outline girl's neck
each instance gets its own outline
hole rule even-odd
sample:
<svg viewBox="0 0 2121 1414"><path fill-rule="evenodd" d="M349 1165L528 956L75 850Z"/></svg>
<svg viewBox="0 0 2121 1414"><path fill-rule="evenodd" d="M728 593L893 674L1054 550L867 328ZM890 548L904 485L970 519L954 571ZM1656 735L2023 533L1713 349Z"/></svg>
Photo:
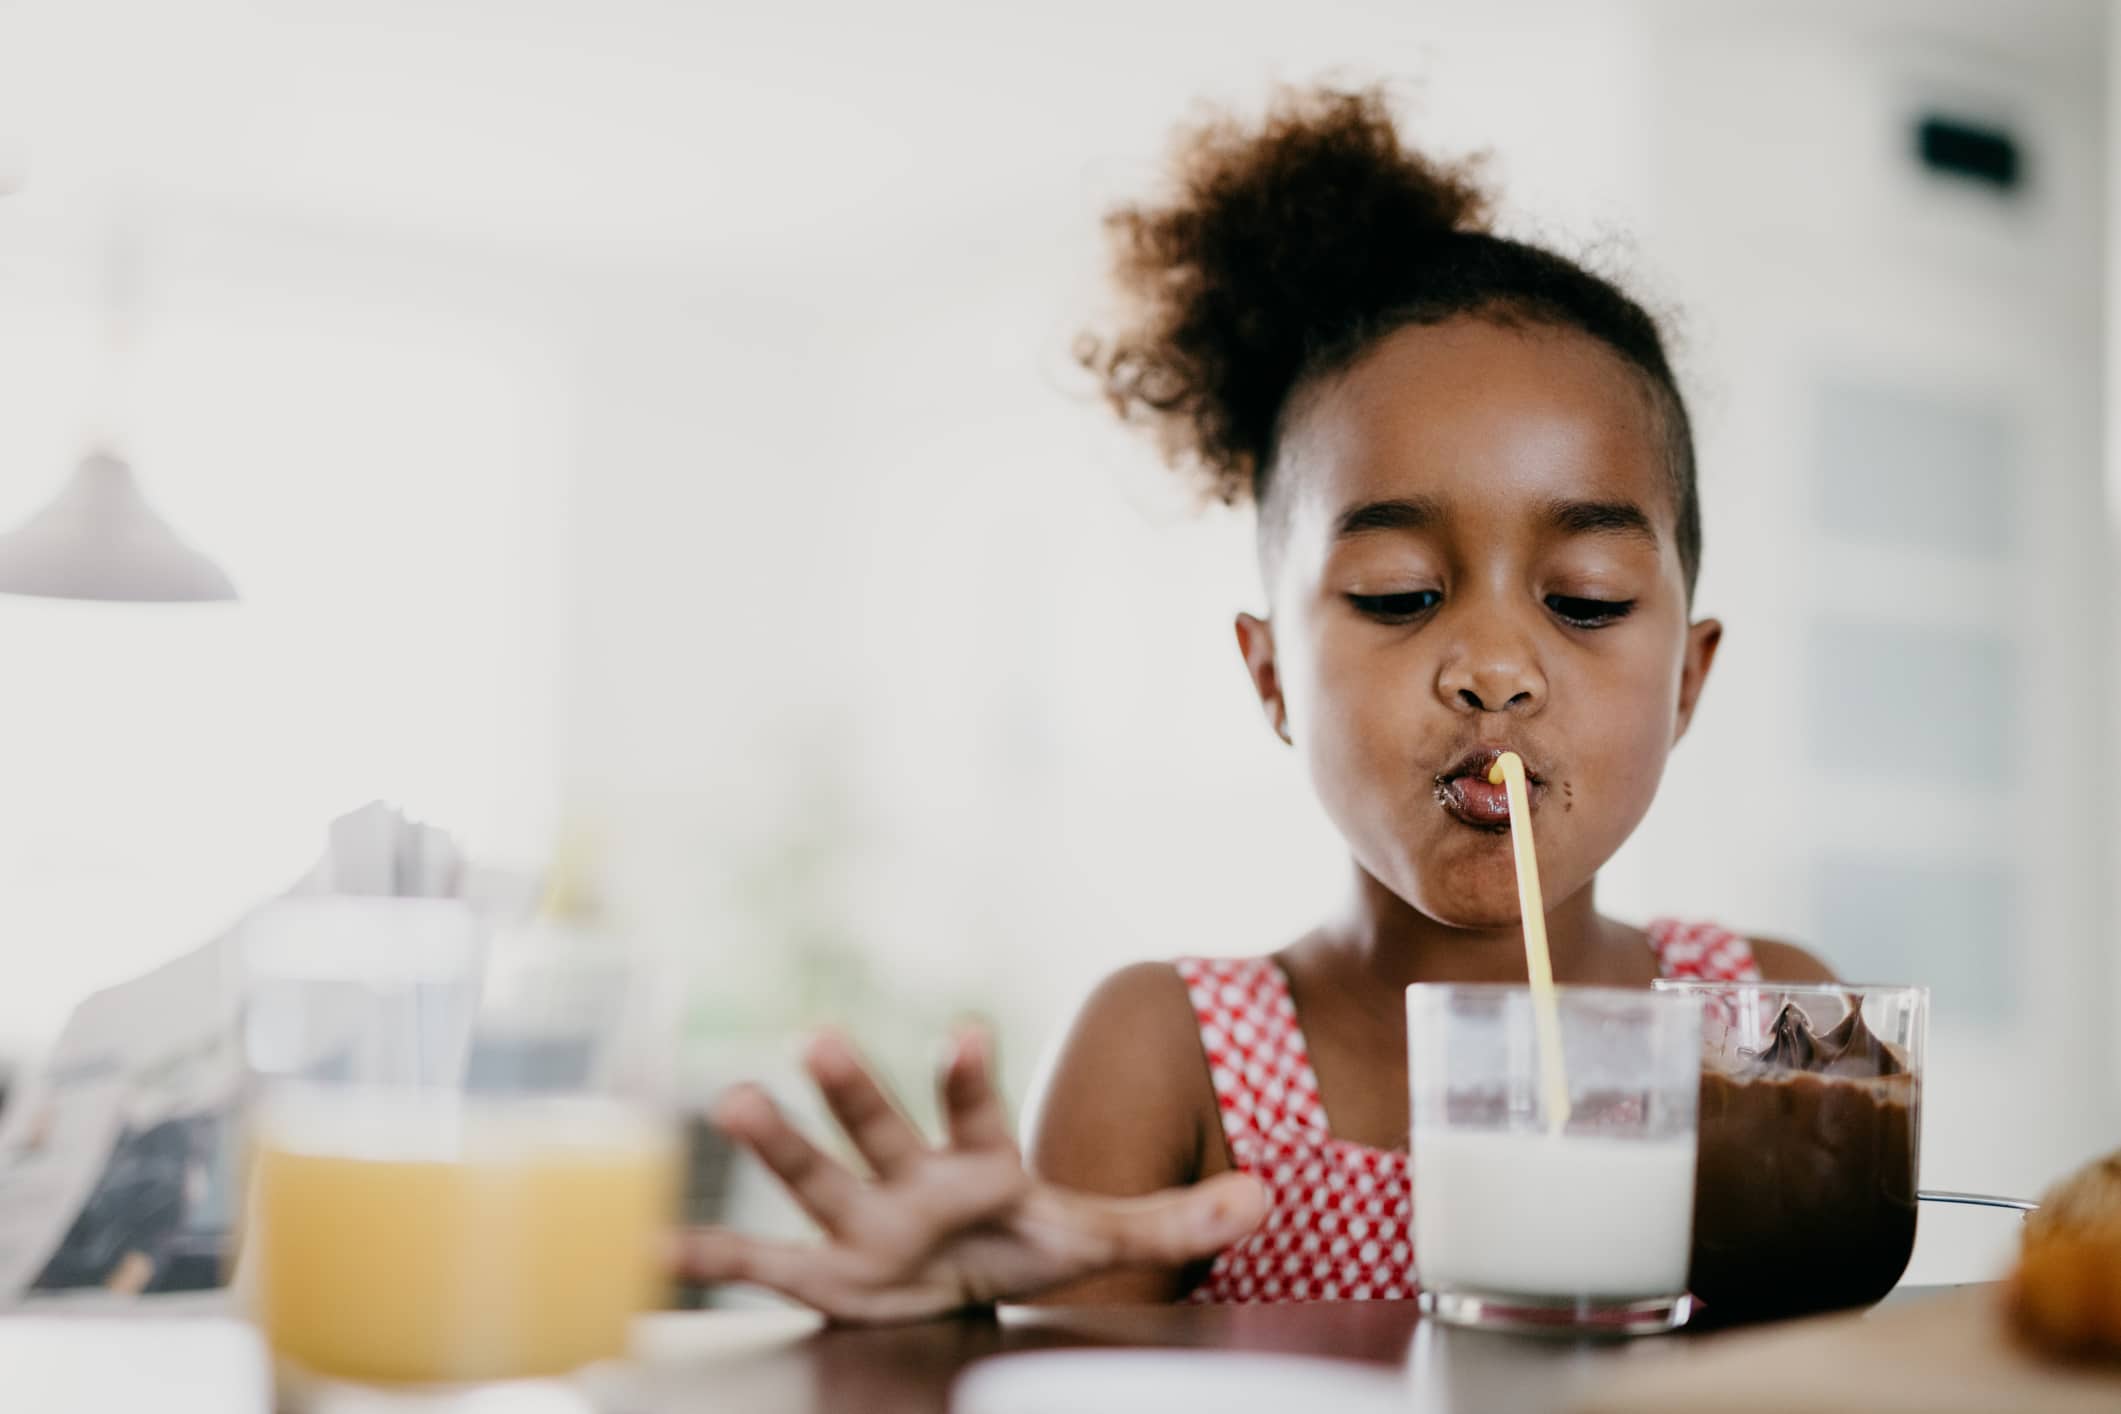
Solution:
<svg viewBox="0 0 2121 1414"><path fill-rule="evenodd" d="M1395 997L1405 986L1418 982L1524 982L1527 978L1523 933L1515 922L1497 929L1472 929L1449 926L1420 913L1356 865L1353 888L1343 910L1312 936L1344 966L1361 970L1365 981ZM1654 974L1654 962L1634 931L1602 917L1595 910L1595 880L1549 908L1546 919L1550 955L1557 982L1582 984L1640 984Z"/></svg>

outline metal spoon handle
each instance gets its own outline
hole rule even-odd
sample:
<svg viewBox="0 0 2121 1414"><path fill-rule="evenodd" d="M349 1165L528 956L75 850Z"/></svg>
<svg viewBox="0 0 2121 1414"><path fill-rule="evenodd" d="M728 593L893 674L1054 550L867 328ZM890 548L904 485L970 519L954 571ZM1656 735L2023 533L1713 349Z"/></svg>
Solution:
<svg viewBox="0 0 2121 1414"><path fill-rule="evenodd" d="M2027 1212L2037 1211L2039 1206L2037 1202L2022 1199L1993 1195L1941 1190L1920 1190L1917 1196L1920 1201L1996 1208Z"/></svg>

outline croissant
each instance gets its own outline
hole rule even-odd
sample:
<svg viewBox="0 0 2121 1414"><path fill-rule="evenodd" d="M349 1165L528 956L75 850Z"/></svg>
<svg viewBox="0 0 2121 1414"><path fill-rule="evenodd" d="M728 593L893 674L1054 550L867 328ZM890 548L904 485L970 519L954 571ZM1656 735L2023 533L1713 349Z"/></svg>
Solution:
<svg viewBox="0 0 2121 1414"><path fill-rule="evenodd" d="M2007 1307L2019 1332L2041 1348L2067 1356L2121 1359L2121 1151L2078 1169L2043 1196L2040 1208L2025 1223L2020 1261L2006 1288Z"/></svg>

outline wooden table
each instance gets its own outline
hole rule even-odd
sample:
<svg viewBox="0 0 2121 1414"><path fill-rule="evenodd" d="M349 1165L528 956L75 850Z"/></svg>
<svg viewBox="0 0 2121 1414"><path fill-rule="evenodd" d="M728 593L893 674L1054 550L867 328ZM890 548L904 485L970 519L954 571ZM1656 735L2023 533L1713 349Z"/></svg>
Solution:
<svg viewBox="0 0 2121 1414"><path fill-rule="evenodd" d="M1510 1336L1457 1329L1421 1320L1413 1303L1350 1302L1212 1307L1005 1308L1001 1313L883 1329L834 1329L798 1313L751 1311L669 1313L644 1324L644 1361L613 1406L642 1414L739 1409L764 1414L940 1414L949 1408L952 1385L975 1360L1012 1352L1091 1348L1180 1348L1328 1357L1353 1362L1400 1383L1407 1409L1424 1411L1511 1411L1516 1414L1566 1408L1573 1391L1627 1360L1653 1359L1688 1336L1615 1343ZM1942 1288L1915 1288L1894 1294L1893 1304L1917 1300ZM1217 1414L1203 1407L1178 1414Z"/></svg>
<svg viewBox="0 0 2121 1414"><path fill-rule="evenodd" d="M1040 1412L1247 1414L1329 1408L1337 1414L1443 1414L1496 1410L1519 1414L1564 1410L1623 1376L1628 1390L1671 1380L1686 1366L1718 1365L1713 1387L1727 1391L1736 1383L1772 1397L1745 1407L1778 1410L1793 1384L1787 1363L1811 1364L1845 1392L1850 1352L1760 1353L1742 1370L1725 1369L1733 1348L1686 1335L1615 1343L1507 1336L1423 1322L1411 1303L1352 1302L1238 1307L1006 1308L999 1314L880 1329L826 1329L813 1314L784 1310L666 1312L644 1318L637 1328L637 1360L593 1368L577 1379L467 1392L280 1386L279 1408L304 1414L487 1414L502 1409L554 1414L840 1414L941 1414L967 1372L989 1356L1084 1350L1095 1360L1148 1361L1104 1378L1089 1397L1041 1405ZM265 1414L265 1354L255 1330L229 1311L205 1304L134 1315L58 1310L0 1321L0 1349L9 1350L0 1406L93 1411L142 1407L141 1390L159 1407ZM2033 1407L2032 1397L1983 1400L1979 1379L1981 1361L1929 1353L1929 1331L1966 1302L1930 1301L1950 1288L1910 1288L1889 1297L1890 1315L1879 1318L1871 1374L1899 1386L1915 1366L1975 1391L1953 1408ZM2054 1408L2121 1409L2121 1384L2068 1392L2055 1384ZM1275 1390L1266 1367L1277 1356L1311 1357L1291 1393ZM1998 1343L1986 1317L1943 1340L1961 1347ZM82 1397L54 1401L37 1395L37 1352L57 1391ZM1161 1352L1224 1352L1176 1372ZM1935 1410L1946 1400L1872 1399L1876 1407ZM1007 1359L975 1370L972 1387L1008 1374ZM1050 1392L1061 1375L1048 1367L1031 1383ZM1696 1401L1663 1397L1657 1408L1693 1411ZM1633 1395L1601 1406L1640 1414ZM107 1396L88 1398L86 1375ZM1773 1342L1804 1333L1779 1327Z"/></svg>

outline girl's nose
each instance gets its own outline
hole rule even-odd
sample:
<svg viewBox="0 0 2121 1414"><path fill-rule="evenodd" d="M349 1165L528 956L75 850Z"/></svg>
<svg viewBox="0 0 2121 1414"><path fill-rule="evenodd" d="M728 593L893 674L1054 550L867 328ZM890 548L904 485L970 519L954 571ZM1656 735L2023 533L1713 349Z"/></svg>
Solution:
<svg viewBox="0 0 2121 1414"><path fill-rule="evenodd" d="M1516 712L1526 715L1544 706L1548 686L1531 635L1496 613L1466 617L1459 635L1447 648L1436 679L1436 691L1447 707L1466 712Z"/></svg>

